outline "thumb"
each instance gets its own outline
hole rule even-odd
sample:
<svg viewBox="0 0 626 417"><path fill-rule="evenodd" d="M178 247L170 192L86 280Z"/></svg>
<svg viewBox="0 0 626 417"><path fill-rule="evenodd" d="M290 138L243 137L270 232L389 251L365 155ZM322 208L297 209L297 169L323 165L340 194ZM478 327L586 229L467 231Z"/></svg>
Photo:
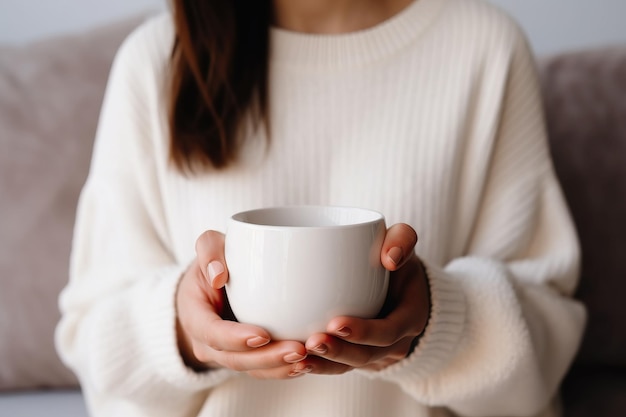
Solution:
<svg viewBox="0 0 626 417"><path fill-rule="evenodd" d="M381 262L386 269L390 271L395 271L404 265L412 253L418 240L417 234L413 228L407 224L403 223L399 223L391 226L387 231L383 244L381 252Z"/></svg>
<svg viewBox="0 0 626 417"><path fill-rule="evenodd" d="M205 278L209 283L212 288L217 289L223 288L228 280L228 271L227 271L224 253L224 235L219 232L210 230L202 233L196 242L196 251L198 263Z"/></svg>

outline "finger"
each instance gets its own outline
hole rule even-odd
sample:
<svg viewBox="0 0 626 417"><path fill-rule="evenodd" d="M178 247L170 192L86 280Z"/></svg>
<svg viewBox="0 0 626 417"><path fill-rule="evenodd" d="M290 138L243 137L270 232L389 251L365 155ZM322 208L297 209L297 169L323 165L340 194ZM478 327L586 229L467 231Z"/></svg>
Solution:
<svg viewBox="0 0 626 417"><path fill-rule="evenodd" d="M411 344L412 337L405 337L392 345L387 347L377 347L358 345L350 343L328 335L319 334L311 337L306 344L307 348L312 355L300 364L302 366L313 363L312 373L321 374L332 374L343 373L354 368L362 368L375 370L384 368L405 358ZM325 352L318 357L314 356L322 344ZM317 359L317 363L311 362Z"/></svg>
<svg viewBox="0 0 626 417"><path fill-rule="evenodd" d="M383 319L379 319L367 320L349 317L341 317L336 319L336 324L332 323L329 327L337 327L339 330L329 330L329 333L335 335L343 340L349 341L355 344L382 347L389 346L406 336L412 323L403 316L406 325L397 324L398 320L393 317L387 317Z"/></svg>
<svg viewBox="0 0 626 417"><path fill-rule="evenodd" d="M384 267L390 271L394 271L403 266L413 252L418 239L417 234L412 227L404 223L400 223L392 226L388 229L384 240L381 252L381 261Z"/></svg>
<svg viewBox="0 0 626 417"><path fill-rule="evenodd" d="M393 346L385 357L380 358L380 359L363 366L361 369L365 369L375 371L379 371L385 368L406 358L410 351L413 339L414 338L408 337L393 345Z"/></svg>
<svg viewBox="0 0 626 417"><path fill-rule="evenodd" d="M273 342L257 349L251 350L244 352L233 352L227 351L215 352L213 356L215 361L222 366L236 371L245 372L251 372L263 370L270 370L276 368L282 368L285 370L306 358L307 354L306 350L303 344L295 341L280 341Z"/></svg>
<svg viewBox="0 0 626 417"><path fill-rule="evenodd" d="M186 329L197 344L216 351L246 351L264 346L269 343L271 339L269 333L265 330L259 327L232 321L224 320L212 309L211 305L207 303L199 297L187 301L190 303L189 307L193 314L187 317Z"/></svg>
<svg viewBox="0 0 626 417"><path fill-rule="evenodd" d="M180 322L191 341L210 347L216 350L226 350L241 351L262 346L271 340L269 333L265 330L259 327L227 320L223 320L222 315L229 309L223 289L217 290L210 287L202 274L196 262L181 281L177 293L177 314Z"/></svg>
<svg viewBox="0 0 626 417"><path fill-rule="evenodd" d="M380 319L363 319L351 317L339 317L334 319L329 323L328 330L329 333L349 342L356 344L382 347L389 346L408 336L416 336L420 334L425 325L426 320L420 317L427 315L417 312L412 306L402 305L390 313L387 317Z"/></svg>
<svg viewBox="0 0 626 417"><path fill-rule="evenodd" d="M379 360L388 355L389 347L377 347L353 344L326 334L317 334L310 337L307 341L305 345L310 353L318 355L320 360L323 359L326 361L319 361L312 371L315 373L329 373L344 372L350 368L357 367L362 367ZM313 361L310 357L306 362Z"/></svg>
<svg viewBox="0 0 626 417"><path fill-rule="evenodd" d="M309 355L307 359L295 365L292 374L305 373L309 373L321 375L339 375L351 371L355 367L339 361L335 361L319 356Z"/></svg>
<svg viewBox="0 0 626 417"><path fill-rule="evenodd" d="M312 368L310 367L304 367L299 364L294 365L290 364L275 368L259 369L246 372L251 376L257 379L291 379L295 378L299 376L303 376L310 372Z"/></svg>
<svg viewBox="0 0 626 417"><path fill-rule="evenodd" d="M327 325L327 332L340 338L358 344L377 346L390 346L406 336L415 336L421 333L426 325L429 316L430 306L427 283L421 268L411 269L410 274L417 273L417 279L407 279L402 288L397 294L397 299L394 306L385 317L374 319L366 319L344 316L334 318Z"/></svg>
<svg viewBox="0 0 626 417"><path fill-rule="evenodd" d="M223 234L216 231L211 230L203 232L196 242L196 251L198 263L202 271L204 276L212 287L218 289L223 287L228 280L228 272L225 266L224 245L225 239Z"/></svg>

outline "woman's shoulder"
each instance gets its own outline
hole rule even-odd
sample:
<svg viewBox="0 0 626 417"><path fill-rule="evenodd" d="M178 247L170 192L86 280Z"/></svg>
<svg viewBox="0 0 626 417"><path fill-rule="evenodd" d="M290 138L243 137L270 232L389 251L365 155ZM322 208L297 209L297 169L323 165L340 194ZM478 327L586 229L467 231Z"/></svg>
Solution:
<svg viewBox="0 0 626 417"><path fill-rule="evenodd" d="M526 35L517 21L505 10L485 0L447 0L448 7L445 13L448 22L455 27L455 31L465 32L460 35L469 41L473 41L475 44L492 45L498 44L501 47L516 48L520 43L526 42Z"/></svg>
<svg viewBox="0 0 626 417"><path fill-rule="evenodd" d="M455 14L467 21L495 26L502 29L515 30L519 30L519 26L516 20L506 10L495 4L486 0L447 0L449 8L448 13Z"/></svg>
<svg viewBox="0 0 626 417"><path fill-rule="evenodd" d="M143 42L152 40L161 41L168 39L173 38L174 32L173 18L170 12L161 12L161 13L149 16L133 30L127 38L127 42Z"/></svg>
<svg viewBox="0 0 626 417"><path fill-rule="evenodd" d="M156 69L161 69L169 59L174 42L175 33L171 14L167 11L156 15L149 16L132 31L124 40L119 49L116 57L116 61L121 61L134 67L143 67L150 66Z"/></svg>

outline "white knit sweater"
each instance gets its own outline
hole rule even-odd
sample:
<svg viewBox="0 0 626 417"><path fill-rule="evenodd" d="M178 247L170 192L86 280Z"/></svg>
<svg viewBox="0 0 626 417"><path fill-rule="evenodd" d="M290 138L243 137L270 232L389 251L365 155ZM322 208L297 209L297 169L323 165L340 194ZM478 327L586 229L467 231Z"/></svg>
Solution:
<svg viewBox="0 0 626 417"><path fill-rule="evenodd" d="M553 398L580 341L586 312L571 296L577 282L579 254L576 236L549 159L534 63L523 36L507 16L478 0L419 0L391 19L371 29L344 35L304 35L272 28L270 82L272 140L268 143L260 134L251 135L239 162L227 169L194 176L181 175L168 164L168 128L166 118L167 70L174 33L169 14L150 20L128 38L115 60L102 112L90 174L80 201L69 284L60 299L63 316L57 330L57 345L62 358L78 375L93 416L258 416L373 417L465 415L476 416L554 415ZM227 217L239 210L285 204L326 204L368 207L384 213L388 223L409 222L421 236L417 251L427 267L432 293L432 314L425 334L412 356L380 372L353 371L341 376L308 376L286 381L261 381L225 369L197 374L183 365L176 343L174 296L178 279L194 255L195 238L206 229L224 230Z"/></svg>

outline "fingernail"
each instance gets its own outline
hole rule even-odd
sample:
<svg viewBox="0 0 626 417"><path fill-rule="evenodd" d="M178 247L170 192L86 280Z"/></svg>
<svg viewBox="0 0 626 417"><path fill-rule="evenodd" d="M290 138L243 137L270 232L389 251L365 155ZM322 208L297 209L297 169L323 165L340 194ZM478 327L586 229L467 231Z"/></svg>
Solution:
<svg viewBox="0 0 626 417"><path fill-rule="evenodd" d="M207 267L207 271L210 282L212 284L216 278L224 272L224 267L222 263L218 261L211 261Z"/></svg>
<svg viewBox="0 0 626 417"><path fill-rule="evenodd" d="M351 335L351 329L347 327L343 327L335 331L335 334L341 337L347 337Z"/></svg>
<svg viewBox="0 0 626 417"><path fill-rule="evenodd" d="M290 363L294 363L299 362L306 358L306 355L302 355L298 353L294 352L284 356L284 361Z"/></svg>
<svg viewBox="0 0 626 417"><path fill-rule="evenodd" d="M313 370L313 367L311 365L307 365L307 366L301 369L296 369L292 370L289 374L290 377L294 377L309 373Z"/></svg>
<svg viewBox="0 0 626 417"><path fill-rule="evenodd" d="M394 247L388 251L388 256L391 261L396 265L398 265L402 261L403 253L402 249L399 247Z"/></svg>
<svg viewBox="0 0 626 417"><path fill-rule="evenodd" d="M265 345L269 343L270 339L264 337L258 336L250 338L246 342L247 346L253 348L257 348Z"/></svg>
<svg viewBox="0 0 626 417"><path fill-rule="evenodd" d="M318 354L324 355L325 354L329 351L328 350L327 346L323 344L319 344L310 350Z"/></svg>

